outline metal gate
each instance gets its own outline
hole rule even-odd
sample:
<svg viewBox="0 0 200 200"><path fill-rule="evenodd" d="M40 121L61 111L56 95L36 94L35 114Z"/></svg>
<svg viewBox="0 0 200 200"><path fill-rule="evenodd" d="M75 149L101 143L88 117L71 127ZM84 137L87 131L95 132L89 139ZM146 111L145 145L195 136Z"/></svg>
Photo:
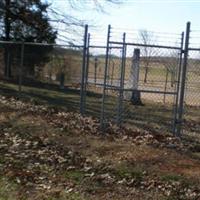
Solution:
<svg viewBox="0 0 200 200"><path fill-rule="evenodd" d="M180 135L183 111L183 104L185 87L185 83L187 60L190 26L188 22L186 33L184 50L183 51L184 33L181 34L179 40L178 45L169 45L155 44L147 40L148 39L136 43L130 42L125 32L123 34L120 40L113 40L115 32L116 31L109 26L108 31L106 55L104 80L102 81L103 90L101 116L101 124L104 128L108 122L112 121L120 125L124 125L154 131L170 131L177 135ZM111 63L117 63L113 66Z"/></svg>
<svg viewBox="0 0 200 200"><path fill-rule="evenodd" d="M171 132L175 135L180 136L183 119L185 89L187 70L189 37L190 29L190 24L188 22L184 38L184 33L178 34L162 33L156 32L155 36L156 40L149 40L149 35L144 31L142 36L142 40L134 39L138 37L135 32L121 33L121 31L113 29L109 24L108 29L106 46L92 46L90 43L90 35L86 26L84 39L85 43L84 47L83 60L81 91L81 101L80 110L83 115L91 112L87 112L87 107L92 105L93 109L91 113L97 117L100 116L100 121L102 129L107 127L110 122L119 126L133 127L136 129L140 129L148 131L161 132ZM94 56L90 51L95 48L100 49L106 48L104 54ZM103 60L103 71L99 77L97 74L97 64ZM173 38L173 41L162 42L163 38ZM88 95L93 98L86 99ZM157 40L160 36L161 40ZM93 65L93 70L90 69Z"/></svg>

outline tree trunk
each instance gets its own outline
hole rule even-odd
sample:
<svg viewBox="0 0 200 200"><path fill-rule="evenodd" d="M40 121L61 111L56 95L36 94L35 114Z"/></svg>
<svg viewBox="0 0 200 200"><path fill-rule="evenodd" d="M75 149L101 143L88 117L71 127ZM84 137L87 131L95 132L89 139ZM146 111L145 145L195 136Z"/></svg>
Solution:
<svg viewBox="0 0 200 200"><path fill-rule="evenodd" d="M9 49L8 47L5 47L4 56L4 66L5 64L4 69L4 75L6 78L10 78L11 76L11 58L10 54Z"/></svg>
<svg viewBox="0 0 200 200"><path fill-rule="evenodd" d="M5 30L5 41L9 41L10 40L10 36L11 24L9 17L10 13L9 14L10 4L10 0L5 0L6 5L5 6L5 16L4 20ZM8 45L6 44L4 55L4 63L5 61L4 73L5 77L10 78L11 76L11 68L10 55Z"/></svg>

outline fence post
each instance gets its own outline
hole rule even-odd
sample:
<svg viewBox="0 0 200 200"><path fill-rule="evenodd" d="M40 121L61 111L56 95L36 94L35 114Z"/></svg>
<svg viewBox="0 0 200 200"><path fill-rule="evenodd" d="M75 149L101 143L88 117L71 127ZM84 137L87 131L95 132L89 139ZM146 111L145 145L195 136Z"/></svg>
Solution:
<svg viewBox="0 0 200 200"><path fill-rule="evenodd" d="M89 67L89 58L90 60L89 53L90 39L90 34L89 32L87 39L87 50L86 54L87 52L86 66L86 73L85 80L86 78L85 83L85 88L88 83L88 79Z"/></svg>
<svg viewBox="0 0 200 200"><path fill-rule="evenodd" d="M84 105L83 104L84 111L83 111L85 114L86 103L87 87L88 83L88 79L89 65L89 58L90 60L89 55L89 47L90 43L89 45L90 41L90 33L88 33L87 37L86 52L86 61L85 66L86 64L85 69L85 75L84 90L84 99L83 97L84 101L83 99Z"/></svg>
<svg viewBox="0 0 200 200"><path fill-rule="evenodd" d="M190 34L190 22L187 23L186 32L185 44L184 53L183 64L182 68L181 83L179 104L178 115L178 123L176 136L180 136L181 135L181 131L183 120L183 115L184 99L185 91L186 75L187 71L188 57L189 40Z"/></svg>
<svg viewBox="0 0 200 200"><path fill-rule="evenodd" d="M86 85L85 81L86 65L86 59L87 43L88 29L88 25L85 25L84 41L83 50L82 66L81 77L80 95L80 113L83 115L85 111L84 105L85 105L84 99L85 95L85 83Z"/></svg>
<svg viewBox="0 0 200 200"><path fill-rule="evenodd" d="M106 92L107 76L108 65L109 55L109 49L110 49L109 45L110 39L111 25L108 25L107 41L106 51L105 64L104 74L103 89L102 99L101 110L100 123L101 129L104 129L105 123L104 125L105 117L105 100Z"/></svg>
<svg viewBox="0 0 200 200"><path fill-rule="evenodd" d="M179 59L178 68L178 73L177 82L176 89L175 102L174 113L173 122L173 126L172 131L173 135L176 135L177 121L178 110L179 98L180 85L181 71L182 64L183 52L184 36L184 32L182 32L181 37L181 43Z"/></svg>
<svg viewBox="0 0 200 200"><path fill-rule="evenodd" d="M18 81L19 86L18 84L19 88L18 87L19 91L19 96L21 96L22 86L22 76L24 61L24 42L22 42L21 47L21 55L20 60L21 58L20 62L19 71L19 78L18 76L19 80L18 79L19 83Z"/></svg>
<svg viewBox="0 0 200 200"><path fill-rule="evenodd" d="M123 99L124 87L125 71L126 54L126 46L125 42L126 38L126 33L124 33L123 36L123 41L122 58L121 68L120 81L119 95L118 104L118 108L117 123L118 125L122 125L121 124L123 120L122 121L123 105Z"/></svg>

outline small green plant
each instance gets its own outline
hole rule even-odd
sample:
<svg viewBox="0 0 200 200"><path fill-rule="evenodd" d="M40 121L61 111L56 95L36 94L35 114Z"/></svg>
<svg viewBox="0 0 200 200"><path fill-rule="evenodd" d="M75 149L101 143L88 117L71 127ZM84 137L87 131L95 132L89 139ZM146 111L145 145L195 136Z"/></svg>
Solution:
<svg viewBox="0 0 200 200"><path fill-rule="evenodd" d="M84 172L83 172L79 170L75 170L73 171L67 171L64 175L65 177L74 181L78 184L81 183L81 182L83 179L85 175Z"/></svg>
<svg viewBox="0 0 200 200"><path fill-rule="evenodd" d="M4 177L0 177L0 200L16 200L17 186L15 183L9 181Z"/></svg>
<svg viewBox="0 0 200 200"><path fill-rule="evenodd" d="M165 174L167 175L163 175L161 178L162 181L171 182L176 181L179 182L177 181L182 182L184 179L184 177L180 175L176 174Z"/></svg>
<svg viewBox="0 0 200 200"><path fill-rule="evenodd" d="M144 175L143 172L142 168L138 166L134 166L123 164L122 164L116 168L115 173L116 176L121 179L126 178L130 179L134 179L140 182L143 178Z"/></svg>

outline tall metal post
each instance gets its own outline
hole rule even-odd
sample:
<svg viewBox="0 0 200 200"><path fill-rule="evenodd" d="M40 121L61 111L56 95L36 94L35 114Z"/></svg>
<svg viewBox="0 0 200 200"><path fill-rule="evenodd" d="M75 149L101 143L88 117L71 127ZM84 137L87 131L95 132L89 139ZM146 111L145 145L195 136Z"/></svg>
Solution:
<svg viewBox="0 0 200 200"><path fill-rule="evenodd" d="M86 78L85 83L86 83L85 86L88 84L88 80L89 66L89 58L90 60L89 53L90 39L90 34L89 32L87 39L87 54L86 58L87 56L86 61L86 71L85 80Z"/></svg>
<svg viewBox="0 0 200 200"><path fill-rule="evenodd" d="M21 96L22 86L22 74L24 62L24 42L22 42L21 47L21 56L20 60L21 58L20 63L19 69L18 73L19 71L18 83L19 89L18 87L19 91L19 95Z"/></svg>
<svg viewBox="0 0 200 200"><path fill-rule="evenodd" d="M172 131L173 135L176 135L177 122L178 108L179 98L180 84L181 72L183 53L184 36L184 32L182 32L181 37L181 45L180 50L181 48L179 57L178 72L177 83L175 89L176 89L175 100L174 112L173 115L174 115L173 120L173 124Z"/></svg>
<svg viewBox="0 0 200 200"><path fill-rule="evenodd" d="M101 129L104 129L105 127L105 102L106 92L107 76L108 64L109 58L108 60L109 56L109 54L110 44L109 46L110 39L111 25L108 25L107 41L106 51L105 64L104 75L103 88L102 101L101 110L100 123Z"/></svg>
<svg viewBox="0 0 200 200"><path fill-rule="evenodd" d="M84 89L84 96L83 101L84 103L83 108L84 106L84 111L85 113L86 103L87 88L88 83L88 79L89 65L89 47L90 43L89 45L90 41L90 33L88 33L87 37L86 52L86 59L85 74Z"/></svg>
<svg viewBox="0 0 200 200"><path fill-rule="evenodd" d="M188 55L189 42L190 32L190 22L187 23L186 32L185 45L184 54L182 70L180 92L179 106L178 113L178 122L176 135L179 136L181 135L181 129L183 121L183 115L184 99L185 91L186 75L187 71Z"/></svg>
<svg viewBox="0 0 200 200"><path fill-rule="evenodd" d="M84 100L86 99L84 99L85 95L85 83L86 85L85 81L86 67L86 59L87 47L87 43L88 29L88 25L85 25L84 43L83 47L83 51L82 66L82 70L81 81L80 96L80 113L83 115L85 111L85 107L84 109L85 104Z"/></svg>
<svg viewBox="0 0 200 200"><path fill-rule="evenodd" d="M120 81L119 95L118 104L118 110L117 119L117 123L119 126L122 122L123 105L123 101L124 85L125 73L125 69L126 53L126 46L125 42L126 38L126 33L124 33L123 36L123 41L122 58L121 68Z"/></svg>

